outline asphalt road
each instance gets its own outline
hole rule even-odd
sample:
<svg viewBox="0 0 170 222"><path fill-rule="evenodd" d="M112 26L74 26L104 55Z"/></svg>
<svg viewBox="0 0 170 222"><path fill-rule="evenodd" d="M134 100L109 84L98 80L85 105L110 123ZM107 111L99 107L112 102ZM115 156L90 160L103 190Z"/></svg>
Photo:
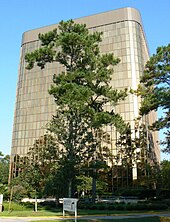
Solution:
<svg viewBox="0 0 170 222"><path fill-rule="evenodd" d="M119 219L136 218L148 217L161 216L170 217L170 213L155 214L155 213L153 214L139 214L125 215L107 216L86 216L78 217L77 220L82 219L86 220L97 219L112 219L110 220ZM33 221L40 220L65 220L61 217L41 217L37 218L33 217L6 217L4 218L0 217L0 222L29 222L35 220ZM70 219L74 220L74 218L72 217L67 217L64 219Z"/></svg>

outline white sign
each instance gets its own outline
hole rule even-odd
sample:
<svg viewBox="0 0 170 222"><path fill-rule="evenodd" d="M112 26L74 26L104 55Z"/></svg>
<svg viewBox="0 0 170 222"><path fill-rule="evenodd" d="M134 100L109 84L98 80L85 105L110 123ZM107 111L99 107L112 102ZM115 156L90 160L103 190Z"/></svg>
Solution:
<svg viewBox="0 0 170 222"><path fill-rule="evenodd" d="M78 199L72 198L63 198L63 218L65 214L65 211L74 212L75 212L75 217L77 217L77 205Z"/></svg>
<svg viewBox="0 0 170 222"><path fill-rule="evenodd" d="M0 205L4 204L3 203L3 194L0 194Z"/></svg>

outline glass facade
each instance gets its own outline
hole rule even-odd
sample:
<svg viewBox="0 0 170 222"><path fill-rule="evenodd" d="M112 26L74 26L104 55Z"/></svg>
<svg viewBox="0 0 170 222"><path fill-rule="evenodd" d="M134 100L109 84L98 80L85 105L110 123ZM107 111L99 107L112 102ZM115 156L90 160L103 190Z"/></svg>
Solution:
<svg viewBox="0 0 170 222"><path fill-rule="evenodd" d="M37 33L46 32L56 27L58 24L30 31L25 34L21 49L21 53L19 71L14 119L13 134L11 154L12 160L15 155L25 155L36 139L43 135L46 131L46 124L55 112L56 106L54 102L53 97L48 94L48 90L52 82L53 74L58 74L64 69L60 64L56 63L51 64L47 64L45 69L43 70L35 66L32 70L26 70L26 65L24 60L25 54L39 48L40 44L37 37ZM115 57L119 57L121 61L114 69L111 82L112 87L118 89L131 88L136 89L143 71L145 62L149 59L147 45L141 22L139 20L140 15L135 9L128 8L108 12L108 18L107 13L95 15L75 20L76 22L87 23L87 26L91 32L96 31L103 32L103 39L100 45L101 53L114 53ZM134 129L134 119L138 117L139 113L140 99L136 97L136 95L129 94L125 101L121 102L116 108L115 111L121 115L125 121L130 123L132 131ZM107 127L107 131L110 133L112 142L110 146L114 154L116 151L115 142L118 135L114 128ZM157 159L160 159L159 147L157 145L154 151ZM150 121L156 117L152 113L146 120ZM154 141L157 141L157 135L153 134ZM106 109L110 109L109 104ZM104 20L108 19L109 16L109 22ZM109 15L113 14L113 18ZM97 19L100 18L101 22Z"/></svg>

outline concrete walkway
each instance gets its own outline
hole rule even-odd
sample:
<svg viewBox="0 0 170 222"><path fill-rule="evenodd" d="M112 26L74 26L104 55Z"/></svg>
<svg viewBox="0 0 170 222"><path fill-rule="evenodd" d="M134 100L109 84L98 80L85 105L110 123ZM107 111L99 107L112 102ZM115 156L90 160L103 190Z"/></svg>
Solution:
<svg viewBox="0 0 170 222"><path fill-rule="evenodd" d="M156 213L152 214L137 214L119 215L114 215L110 216L98 215L82 216L78 216L77 220L81 219L86 220L103 219L108 219L112 220L117 219L137 218L149 217L160 216L170 217L170 213ZM0 222L27 222L39 220L59 220L70 219L74 220L74 217L68 217L68 216L64 218L62 217L54 217L50 216L52 217L0 217Z"/></svg>

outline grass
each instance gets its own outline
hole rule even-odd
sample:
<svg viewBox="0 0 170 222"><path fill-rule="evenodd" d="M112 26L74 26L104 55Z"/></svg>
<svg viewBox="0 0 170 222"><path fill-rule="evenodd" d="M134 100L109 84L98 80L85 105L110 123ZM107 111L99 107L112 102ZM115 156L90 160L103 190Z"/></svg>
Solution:
<svg viewBox="0 0 170 222"><path fill-rule="evenodd" d="M33 207L32 209L27 209L24 207L20 209L17 209L13 208L13 210L9 212L6 210L0 213L1 218L3 216L24 217L30 217L52 216L62 216L62 209L54 209L48 210L42 209L38 209L38 212L33 211ZM78 210L78 215L107 215L105 216L114 215L120 215L129 214L133 214L140 213L138 214L145 213L156 213L153 211L139 211L141 212L137 211L115 211L99 210L101 211L93 210ZM67 214L68 215L69 215L68 211ZM72 213L71 215L73 215Z"/></svg>
<svg viewBox="0 0 170 222"><path fill-rule="evenodd" d="M38 212L34 212L34 208L33 204L29 204L25 205L26 204L20 204L13 202L12 203L11 207L12 209L9 213L8 211L8 207L9 203L7 202L5 202L3 203L4 207L4 211L0 213L0 216L3 217L9 216L12 217L34 217L58 216L62 216L62 209L60 208L53 208L47 209L38 205ZM140 213L138 214L145 213L149 213L162 212L160 211L125 211L105 210L78 210L78 215L114 215L135 214ZM145 218L125 219L123 219L124 222L134 222L132 221L139 222L165 222L170 222L170 218L165 220L163 218L155 217L148 217L147 219ZM106 222L109 220L95 220L95 222ZM120 222L122 221L120 218L119 220L115 219L114 218L114 222L118 221ZM81 222L83 222L83 220L78 220ZM48 222L50 222L49 219ZM111 220L108 221L111 222ZM69 222L71 221L70 219Z"/></svg>
<svg viewBox="0 0 170 222"><path fill-rule="evenodd" d="M78 222L112 222L110 221L119 222L170 222L170 218L156 217L146 217L144 218L137 218L121 219L112 219L114 220L109 219L99 220L101 219L97 220L99 219L91 220L78 220ZM54 222L54 220L39 220L37 221L30 221L33 222ZM76 220L64 220L64 222L73 222ZM60 220L55 220L55 222L61 222L61 220L59 221Z"/></svg>
<svg viewBox="0 0 170 222"><path fill-rule="evenodd" d="M35 217L50 216L61 216L61 213L59 213L53 212L42 210L37 212L31 211L10 211L12 212L5 211L1 213L0 214L1 217L8 217L6 216L10 217L8 216L13 217Z"/></svg>
<svg viewBox="0 0 170 222"><path fill-rule="evenodd" d="M12 210L8 211L9 207L9 203L4 201L3 205L4 207L4 211L0 213L0 216L10 216L21 217L40 216L61 216L62 214L62 210L60 209L45 210L45 208L39 206L38 208L38 212L35 212L34 210L34 206L33 204L23 205L25 204L20 204L13 202L12 201L11 209Z"/></svg>

